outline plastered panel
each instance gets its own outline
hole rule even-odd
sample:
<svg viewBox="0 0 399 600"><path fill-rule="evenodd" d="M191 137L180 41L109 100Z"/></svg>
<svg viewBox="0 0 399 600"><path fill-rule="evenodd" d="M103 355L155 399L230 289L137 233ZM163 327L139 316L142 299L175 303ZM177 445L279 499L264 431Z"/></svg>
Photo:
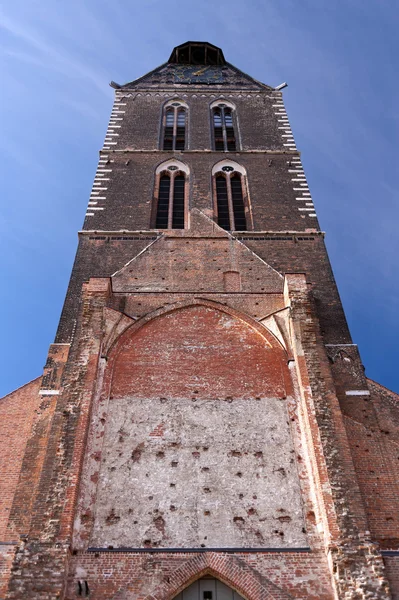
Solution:
<svg viewBox="0 0 399 600"><path fill-rule="evenodd" d="M165 399L124 397L114 400L109 411L105 434L103 459L98 487L92 546L169 547L255 547L306 546L300 491L287 412L286 401L274 398L221 400L181 398Z"/></svg>
<svg viewBox="0 0 399 600"><path fill-rule="evenodd" d="M96 434L102 445L100 468L94 476L97 486L91 546L166 547L264 547L307 545L303 531L302 504L287 406L292 389L285 351L266 329L207 305L194 305L172 311L152 320L140 328L128 330L110 354L105 379L111 383L108 406L102 414L104 429Z"/></svg>

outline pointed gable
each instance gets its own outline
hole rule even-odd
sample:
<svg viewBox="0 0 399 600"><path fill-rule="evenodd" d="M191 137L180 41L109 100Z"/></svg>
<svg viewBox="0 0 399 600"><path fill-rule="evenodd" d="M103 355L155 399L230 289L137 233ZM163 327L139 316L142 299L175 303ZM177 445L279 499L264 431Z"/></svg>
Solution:
<svg viewBox="0 0 399 600"><path fill-rule="evenodd" d="M175 86L181 84L216 86L226 85L239 88L248 87L259 89L273 90L274 89L254 79L225 60L221 49L206 42L187 42L173 49L168 62L163 64L149 73L138 79L120 87L126 89L164 85L171 85Z"/></svg>
<svg viewBox="0 0 399 600"><path fill-rule="evenodd" d="M149 245L138 255L112 276L112 287L114 292L187 292L220 293L229 292L256 293L283 293L283 277L269 265L235 238L198 210L194 209L191 213L191 229L171 232L167 232Z"/></svg>

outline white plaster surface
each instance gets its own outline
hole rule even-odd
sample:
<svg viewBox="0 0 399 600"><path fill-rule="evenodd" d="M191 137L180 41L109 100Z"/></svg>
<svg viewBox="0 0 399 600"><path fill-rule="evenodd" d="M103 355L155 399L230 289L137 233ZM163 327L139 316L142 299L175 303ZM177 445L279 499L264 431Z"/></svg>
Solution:
<svg viewBox="0 0 399 600"><path fill-rule="evenodd" d="M106 425L101 468L98 486L91 546L161 547L299 547L307 545L302 512L302 504L294 450L285 400L271 398L246 400L166 399L118 398L110 401Z"/></svg>

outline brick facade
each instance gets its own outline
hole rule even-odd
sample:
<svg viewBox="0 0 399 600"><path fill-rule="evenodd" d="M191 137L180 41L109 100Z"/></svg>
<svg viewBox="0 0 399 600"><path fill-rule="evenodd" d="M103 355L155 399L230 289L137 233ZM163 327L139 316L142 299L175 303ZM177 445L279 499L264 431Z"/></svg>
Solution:
<svg viewBox="0 0 399 600"><path fill-rule="evenodd" d="M399 433L399 396L365 378L358 350L352 342L280 91L260 84L225 61L219 50L218 65L179 64L174 58L146 76L118 89L96 174L55 344L51 345L43 376L0 401L3 452L0 458L3 482L0 521L0 598L73 599L88 595L99 600L170 600L203 575L214 576L249 600L284 599L386 599L399 597L398 447ZM154 230L156 168L169 159L185 166L187 212L185 229ZM211 171L218 162L245 174L247 231L228 232L215 223L215 189ZM162 151L164 103L179 98L187 108L185 151ZM219 100L233 106L237 148L233 153L213 150L211 104ZM210 46L183 45L171 57L199 51L217 52Z"/></svg>

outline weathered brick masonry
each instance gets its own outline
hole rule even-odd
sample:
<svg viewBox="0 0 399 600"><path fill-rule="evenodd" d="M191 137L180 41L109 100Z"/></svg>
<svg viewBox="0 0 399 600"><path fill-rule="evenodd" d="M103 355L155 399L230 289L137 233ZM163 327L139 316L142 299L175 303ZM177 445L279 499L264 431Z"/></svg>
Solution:
<svg viewBox="0 0 399 600"><path fill-rule="evenodd" d="M188 43L176 48L168 62L139 80L118 87L92 191L55 343L51 345L43 376L0 401L1 421L0 598L45 600L88 596L100 600L170 600L182 592L185 600L199 595L192 583L217 579L248 600L399 598L399 396L366 378L357 347L352 343L312 201L279 90L257 82L225 61L221 50L205 43ZM182 210L185 227L156 228L165 201L170 224ZM185 180L182 204L174 187L177 175ZM236 231L230 223L238 223L241 201L245 224ZM221 221L225 201L230 227Z"/></svg>

